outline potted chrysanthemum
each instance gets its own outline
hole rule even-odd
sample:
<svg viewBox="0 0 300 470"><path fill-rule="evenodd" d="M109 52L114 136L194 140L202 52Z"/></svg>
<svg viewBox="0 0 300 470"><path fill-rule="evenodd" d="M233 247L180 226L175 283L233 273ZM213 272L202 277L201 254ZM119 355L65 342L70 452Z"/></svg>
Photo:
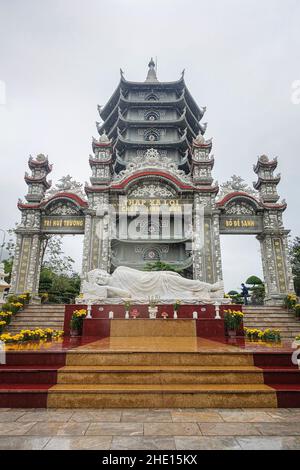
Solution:
<svg viewBox="0 0 300 470"><path fill-rule="evenodd" d="M83 322L83 321L87 314L87 310L85 309L80 309L78 310L74 310L71 318L70 327L70 335L73 336L79 336L82 334Z"/></svg>
<svg viewBox="0 0 300 470"><path fill-rule="evenodd" d="M236 336L237 331L239 330L242 324L243 320L243 313L240 311L235 311L230 309L228 310L224 310L224 320L227 331L229 336Z"/></svg>

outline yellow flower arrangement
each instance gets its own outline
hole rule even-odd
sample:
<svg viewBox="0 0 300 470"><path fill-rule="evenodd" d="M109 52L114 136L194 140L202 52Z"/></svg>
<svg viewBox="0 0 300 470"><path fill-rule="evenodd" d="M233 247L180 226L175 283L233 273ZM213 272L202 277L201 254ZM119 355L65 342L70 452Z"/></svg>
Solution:
<svg viewBox="0 0 300 470"><path fill-rule="evenodd" d="M224 311L224 318L225 324L228 330L237 330L239 329L241 325L243 320L244 314L240 311L229 309L225 310Z"/></svg>
<svg viewBox="0 0 300 470"><path fill-rule="evenodd" d="M82 331L83 321L87 314L87 310L85 309L80 309L78 310L74 310L72 316L70 324L72 330L75 330Z"/></svg>
<svg viewBox="0 0 300 470"><path fill-rule="evenodd" d="M6 343L16 343L26 341L30 341L37 340L41 341L45 340L51 340L59 338L63 335L63 331L58 330L58 331L50 329L37 329L35 330L23 330L19 333L14 335L7 333L0 335L0 340Z"/></svg>
<svg viewBox="0 0 300 470"><path fill-rule="evenodd" d="M264 330L254 329L256 328L250 328L244 327L244 331L246 336L249 340L273 341L280 341L281 337L280 332L280 331L281 330L268 328Z"/></svg>
<svg viewBox="0 0 300 470"><path fill-rule="evenodd" d="M73 316L80 318L81 317L85 317L87 314L87 310L85 309L78 309L80 310L76 310L73 312Z"/></svg>
<svg viewBox="0 0 300 470"><path fill-rule="evenodd" d="M294 309L298 301L298 297L294 293L290 293L288 294L287 294L284 300L285 307L288 309Z"/></svg>

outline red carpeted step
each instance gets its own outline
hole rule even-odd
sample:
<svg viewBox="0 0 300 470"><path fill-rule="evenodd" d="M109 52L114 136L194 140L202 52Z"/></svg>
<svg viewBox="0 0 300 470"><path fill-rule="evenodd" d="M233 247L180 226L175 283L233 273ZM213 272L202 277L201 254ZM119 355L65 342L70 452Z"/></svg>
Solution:
<svg viewBox="0 0 300 470"><path fill-rule="evenodd" d="M256 350L253 354L254 365L258 367L263 367L276 366L280 368L283 367L289 367L293 369L298 369L298 366L292 363L292 351L266 352L256 352Z"/></svg>
<svg viewBox="0 0 300 470"><path fill-rule="evenodd" d="M54 385L57 381L57 370L61 367L59 366L54 367L30 365L28 366L22 365L24 366L0 366L0 385L3 384L47 384Z"/></svg>
<svg viewBox="0 0 300 470"><path fill-rule="evenodd" d="M278 406L280 408L300 408L300 383L296 384L273 384L271 385L276 391Z"/></svg>
<svg viewBox="0 0 300 470"><path fill-rule="evenodd" d="M263 367L262 366L264 379L264 383L268 385L273 386L273 384L300 384L300 370L295 367L291 367L285 366L287 367L267 366Z"/></svg>
<svg viewBox="0 0 300 470"><path fill-rule="evenodd" d="M66 351L49 351L45 352L41 351L36 352L28 351L8 351L6 354L6 365L17 366L25 366L30 365L39 366L43 365L46 366L52 366L56 367L65 365L66 355Z"/></svg>
<svg viewBox="0 0 300 470"><path fill-rule="evenodd" d="M30 384L5 384L1 383L0 386L0 407L9 408L47 408L47 403L48 389L53 385L47 384L40 384L36 385Z"/></svg>

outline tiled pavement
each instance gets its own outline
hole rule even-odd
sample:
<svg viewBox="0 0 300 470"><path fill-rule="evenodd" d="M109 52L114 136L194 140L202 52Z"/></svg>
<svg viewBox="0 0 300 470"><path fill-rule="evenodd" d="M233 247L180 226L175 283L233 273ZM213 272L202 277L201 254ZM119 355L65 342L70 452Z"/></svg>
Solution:
<svg viewBox="0 0 300 470"><path fill-rule="evenodd" d="M300 449L300 409L193 409L105 409L101 410L49 409L0 409L0 449L97 449L110 450L143 449L147 450L158 449L168 450L237 449Z"/></svg>

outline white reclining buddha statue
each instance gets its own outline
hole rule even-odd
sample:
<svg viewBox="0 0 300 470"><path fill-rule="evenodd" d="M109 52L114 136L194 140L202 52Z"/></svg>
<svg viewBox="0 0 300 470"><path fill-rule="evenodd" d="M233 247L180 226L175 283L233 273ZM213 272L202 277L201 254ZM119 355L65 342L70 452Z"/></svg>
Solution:
<svg viewBox="0 0 300 470"><path fill-rule="evenodd" d="M102 301L105 299L121 299L146 300L150 297L154 297L158 298L162 301L179 299L189 299L193 301L207 302L217 299L223 298L224 294L223 281L211 284L197 280L188 279L183 277L177 273L169 271L141 271L123 266L116 268L112 275L101 269L94 269L87 274L88 281L83 281L82 286L82 295L81 302L91 302Z"/></svg>

